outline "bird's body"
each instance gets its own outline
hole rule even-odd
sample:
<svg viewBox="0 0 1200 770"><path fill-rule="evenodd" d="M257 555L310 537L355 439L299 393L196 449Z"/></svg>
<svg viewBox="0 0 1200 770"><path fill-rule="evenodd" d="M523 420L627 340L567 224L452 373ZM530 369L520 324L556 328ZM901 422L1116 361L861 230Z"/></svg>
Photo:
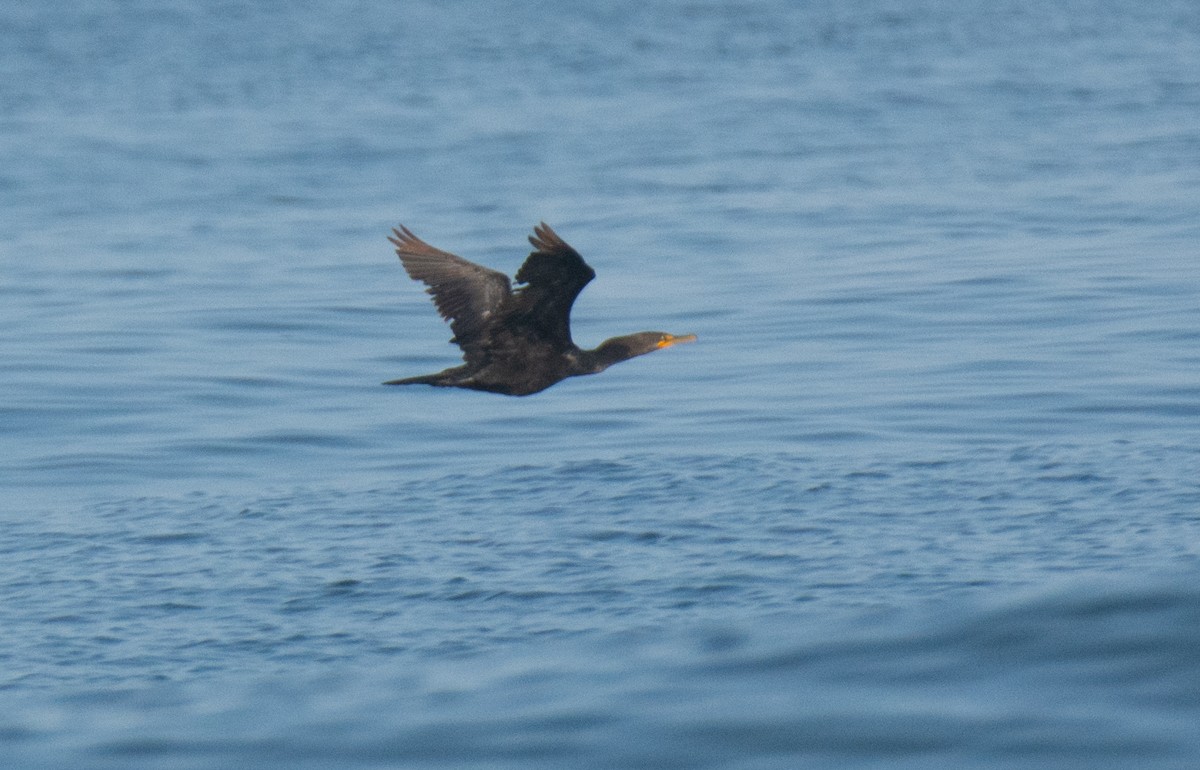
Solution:
<svg viewBox="0 0 1200 770"><path fill-rule="evenodd" d="M580 255L543 222L529 239L535 248L517 273L515 290L508 276L432 247L401 226L389 238L409 276L426 284L440 314L450 323L455 342L463 351L464 364L433 374L393 380L384 384L422 384L473 389L512 395L529 395L545 389L568 377L597 373L618 362L673 344L695 340L694 335L675 336L661 332L645 332L609 339L593 350L580 349L571 339L569 316L574 300L595 274Z"/></svg>

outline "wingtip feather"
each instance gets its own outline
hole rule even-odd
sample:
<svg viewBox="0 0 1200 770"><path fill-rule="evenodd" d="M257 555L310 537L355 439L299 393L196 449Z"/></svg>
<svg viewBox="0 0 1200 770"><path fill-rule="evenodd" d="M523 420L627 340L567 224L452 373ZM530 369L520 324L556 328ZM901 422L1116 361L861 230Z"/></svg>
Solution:
<svg viewBox="0 0 1200 770"><path fill-rule="evenodd" d="M413 242L420 242L420 239L415 236L408 228L401 224L398 227L392 228L392 235L387 239L398 246Z"/></svg>
<svg viewBox="0 0 1200 770"><path fill-rule="evenodd" d="M529 236L530 243L538 250L547 252L562 248L566 246L565 242L562 239L545 221L541 221L533 227L534 235Z"/></svg>

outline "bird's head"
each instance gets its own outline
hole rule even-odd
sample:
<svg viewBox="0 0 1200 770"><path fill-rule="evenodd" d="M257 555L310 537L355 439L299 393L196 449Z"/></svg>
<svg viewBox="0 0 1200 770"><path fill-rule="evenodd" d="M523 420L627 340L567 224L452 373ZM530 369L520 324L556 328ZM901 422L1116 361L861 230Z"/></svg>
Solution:
<svg viewBox="0 0 1200 770"><path fill-rule="evenodd" d="M677 344L696 341L697 337L693 334L678 335L657 331L647 331L608 339L597 348L595 352L606 365L626 360Z"/></svg>

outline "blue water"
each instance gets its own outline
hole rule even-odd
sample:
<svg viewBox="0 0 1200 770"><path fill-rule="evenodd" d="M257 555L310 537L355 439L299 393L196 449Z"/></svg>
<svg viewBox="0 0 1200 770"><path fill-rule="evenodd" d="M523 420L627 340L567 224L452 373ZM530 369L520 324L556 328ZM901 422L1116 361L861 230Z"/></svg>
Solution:
<svg viewBox="0 0 1200 770"><path fill-rule="evenodd" d="M628 767L1195 767L1200 760L1200 209L1200 7L1191 2L572 3L115 3L0 7L0 757L5 768ZM383 236L400 221L431 243L512 274L539 219L551 223L599 273L575 306L575 339L585 346L643 328L698 334L699 340L527 398L378 384L454 365L458 355L426 295L405 276Z"/></svg>

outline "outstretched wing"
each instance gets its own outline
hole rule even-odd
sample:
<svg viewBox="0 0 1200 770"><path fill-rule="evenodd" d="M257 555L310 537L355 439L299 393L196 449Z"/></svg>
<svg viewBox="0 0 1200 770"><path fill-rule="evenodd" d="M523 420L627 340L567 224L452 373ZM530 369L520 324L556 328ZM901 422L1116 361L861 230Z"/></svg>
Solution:
<svg viewBox="0 0 1200 770"><path fill-rule="evenodd" d="M569 317L574 301L582 290L595 276L594 270L586 264L578 252L559 237L549 226L543 222L534 228L534 234L529 239L534 249L516 275L516 283L521 284L513 295L513 302L519 318L526 330L560 348L564 348L572 344Z"/></svg>
<svg viewBox="0 0 1200 770"><path fill-rule="evenodd" d="M453 342L462 348L468 360L476 353L486 347L488 332L506 298L511 295L511 282L505 274L481 266L450 253L434 248L417 237L401 224L388 239L395 245L397 254L410 277L425 283L441 316L449 322L454 335Z"/></svg>

